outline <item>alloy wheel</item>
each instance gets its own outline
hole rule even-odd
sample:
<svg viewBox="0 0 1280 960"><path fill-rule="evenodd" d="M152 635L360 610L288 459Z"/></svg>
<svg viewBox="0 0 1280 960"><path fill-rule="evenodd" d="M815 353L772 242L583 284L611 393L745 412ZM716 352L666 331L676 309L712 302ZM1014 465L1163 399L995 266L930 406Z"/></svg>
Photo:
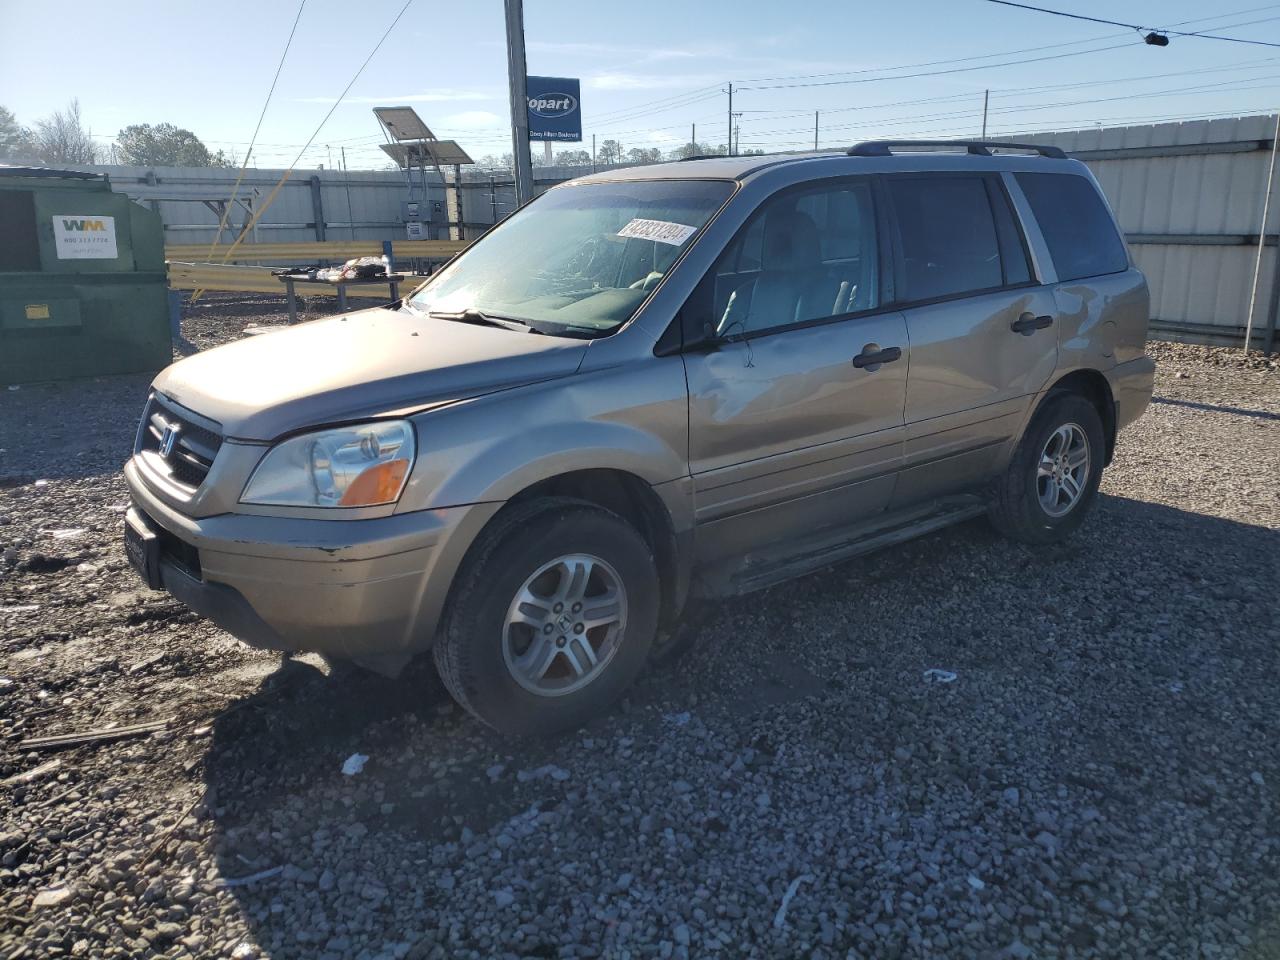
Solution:
<svg viewBox="0 0 1280 960"><path fill-rule="evenodd" d="M612 566L600 558L582 553L559 557L536 570L518 590L508 610L504 628L503 655L510 674L524 689L541 696L561 696L577 691L600 675L619 648L627 618L627 597L621 578Z"/></svg>
<svg viewBox="0 0 1280 960"><path fill-rule="evenodd" d="M1040 504L1047 515L1054 518L1065 516L1080 502L1088 483L1091 464L1091 456L1087 436L1082 427L1074 423L1067 423L1059 427L1050 435L1041 453L1037 470L1037 491Z"/></svg>

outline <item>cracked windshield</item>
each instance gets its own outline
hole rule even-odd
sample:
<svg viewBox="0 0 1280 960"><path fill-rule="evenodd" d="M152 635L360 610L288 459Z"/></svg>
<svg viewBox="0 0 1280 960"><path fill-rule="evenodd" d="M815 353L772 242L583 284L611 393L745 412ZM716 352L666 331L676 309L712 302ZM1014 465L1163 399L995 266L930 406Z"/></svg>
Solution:
<svg viewBox="0 0 1280 960"><path fill-rule="evenodd" d="M607 335L628 320L733 190L730 182L669 180L581 184L552 190L505 222L409 301L414 308L434 314L474 314L519 321L541 332L589 336Z"/></svg>

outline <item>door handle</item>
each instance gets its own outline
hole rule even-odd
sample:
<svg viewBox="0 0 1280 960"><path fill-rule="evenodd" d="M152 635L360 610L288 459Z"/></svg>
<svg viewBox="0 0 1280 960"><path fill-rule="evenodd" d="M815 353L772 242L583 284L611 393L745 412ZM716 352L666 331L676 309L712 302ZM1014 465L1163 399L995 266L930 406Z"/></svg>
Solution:
<svg viewBox="0 0 1280 960"><path fill-rule="evenodd" d="M893 347L881 349L875 344L869 344L864 347L862 352L853 358L852 365L856 368L865 368L872 372L884 363L889 363L900 359L902 352L899 347Z"/></svg>
<svg viewBox="0 0 1280 960"><path fill-rule="evenodd" d="M1049 315L1037 316L1029 312L1025 312L1016 320L1011 323L1010 328L1013 332L1019 333L1025 336L1031 336L1036 330L1046 328L1052 325L1053 317Z"/></svg>

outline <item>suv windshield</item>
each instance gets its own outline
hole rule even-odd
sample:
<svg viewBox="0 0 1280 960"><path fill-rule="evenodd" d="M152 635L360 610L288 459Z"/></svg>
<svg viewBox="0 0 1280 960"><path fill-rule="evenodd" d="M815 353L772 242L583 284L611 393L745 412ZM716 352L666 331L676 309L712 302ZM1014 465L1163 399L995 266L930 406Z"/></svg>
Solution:
<svg viewBox="0 0 1280 960"><path fill-rule="evenodd" d="M468 319L514 320L546 333L598 337L612 332L628 320L697 233L731 194L734 185L726 181L658 180L567 185L547 192L494 230L434 278L408 302L418 310Z"/></svg>

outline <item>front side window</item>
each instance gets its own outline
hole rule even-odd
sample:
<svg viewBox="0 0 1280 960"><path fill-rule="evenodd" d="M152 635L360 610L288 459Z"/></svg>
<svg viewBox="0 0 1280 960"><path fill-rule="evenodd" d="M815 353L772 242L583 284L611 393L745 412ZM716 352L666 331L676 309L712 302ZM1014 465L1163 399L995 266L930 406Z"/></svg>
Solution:
<svg viewBox="0 0 1280 960"><path fill-rule="evenodd" d="M901 298L910 301L930 300L1001 287L1003 278L998 237L986 185L982 177L888 177L887 184L893 203L902 248L904 289Z"/></svg>
<svg viewBox="0 0 1280 960"><path fill-rule="evenodd" d="M706 281L710 302L710 322L717 335L731 337L871 309L879 303L875 217L870 188L865 180L779 194L764 203L720 256Z"/></svg>
<svg viewBox="0 0 1280 960"><path fill-rule="evenodd" d="M1086 178L1074 175L1033 173L1017 173L1016 178L1036 218L1061 282L1120 272L1128 268L1128 257L1115 225L1096 189Z"/></svg>
<svg viewBox="0 0 1280 960"><path fill-rule="evenodd" d="M409 300L411 308L442 316L491 318L528 326L543 333L582 336L606 336L627 321L734 190L727 181L656 180L574 184L550 190L481 239Z"/></svg>

